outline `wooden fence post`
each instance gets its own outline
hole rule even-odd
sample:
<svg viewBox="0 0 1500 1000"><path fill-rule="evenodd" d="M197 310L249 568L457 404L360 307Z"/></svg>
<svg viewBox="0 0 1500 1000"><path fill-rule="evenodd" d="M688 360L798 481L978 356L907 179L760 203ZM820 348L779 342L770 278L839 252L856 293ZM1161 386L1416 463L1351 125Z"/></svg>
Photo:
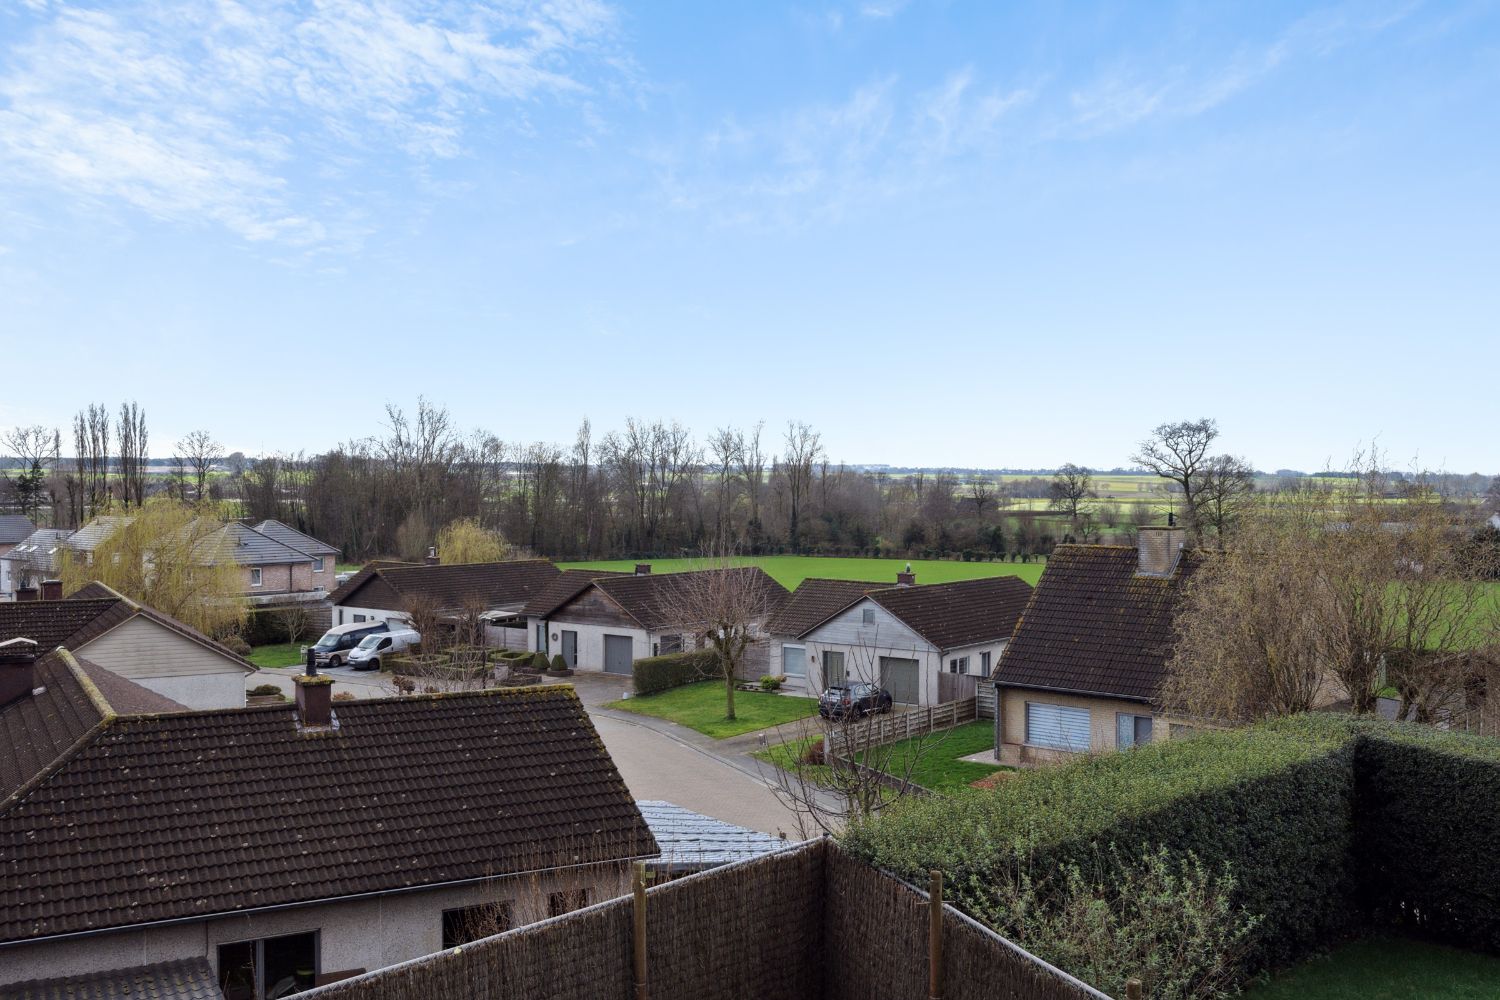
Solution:
<svg viewBox="0 0 1500 1000"><path fill-rule="evenodd" d="M647 928L645 866L644 862L637 862L634 867L633 892L633 939L634 948L633 959L635 1000L649 1000L647 960Z"/></svg>
<svg viewBox="0 0 1500 1000"><path fill-rule="evenodd" d="M1127 981L1126 987L1127 991L1127 1000L1142 1000L1143 992L1143 985L1140 979L1132 978Z"/></svg>
<svg viewBox="0 0 1500 1000"><path fill-rule="evenodd" d="M929 905L929 1000L942 1000L943 992L943 955L942 942L943 920L943 876L940 870L930 870Z"/></svg>

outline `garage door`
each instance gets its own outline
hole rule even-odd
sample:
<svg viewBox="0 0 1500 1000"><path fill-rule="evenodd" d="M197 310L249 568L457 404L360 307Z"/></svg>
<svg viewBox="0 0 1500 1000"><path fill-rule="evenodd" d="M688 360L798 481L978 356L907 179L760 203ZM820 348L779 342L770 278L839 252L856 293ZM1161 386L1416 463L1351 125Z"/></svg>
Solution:
<svg viewBox="0 0 1500 1000"><path fill-rule="evenodd" d="M1088 709L1027 702L1026 707L1026 743L1033 746L1077 752L1088 751L1091 746L1090 715Z"/></svg>
<svg viewBox="0 0 1500 1000"><path fill-rule="evenodd" d="M633 642L630 636L604 635L605 672L628 675L632 674Z"/></svg>
<svg viewBox="0 0 1500 1000"><path fill-rule="evenodd" d="M914 705L919 703L918 660L888 657L880 657L880 685L891 693L893 703Z"/></svg>

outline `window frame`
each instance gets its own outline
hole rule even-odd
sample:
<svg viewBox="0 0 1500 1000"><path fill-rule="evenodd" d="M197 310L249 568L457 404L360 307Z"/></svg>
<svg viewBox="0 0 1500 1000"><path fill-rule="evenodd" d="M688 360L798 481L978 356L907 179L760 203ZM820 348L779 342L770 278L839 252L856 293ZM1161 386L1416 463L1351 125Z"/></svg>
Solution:
<svg viewBox="0 0 1500 1000"><path fill-rule="evenodd" d="M964 675L968 675L969 655L951 658L948 665L950 674Z"/></svg>
<svg viewBox="0 0 1500 1000"><path fill-rule="evenodd" d="M861 618L861 623L865 625L872 625L876 623L875 610L871 607L866 607L862 609Z"/></svg>
<svg viewBox="0 0 1500 1000"><path fill-rule="evenodd" d="M782 643L782 672L785 676L806 678L808 668L807 649L805 644ZM796 669L792 669L788 664L788 657L787 652L790 648L799 651L795 661L797 665Z"/></svg>
<svg viewBox="0 0 1500 1000"><path fill-rule="evenodd" d="M317 980L322 971L321 948L321 927L310 930L252 938L245 938L217 943L215 948L216 978L225 996L230 996L224 989L224 965L222 957L223 949L249 944L251 948L251 958L253 973L253 984L251 988L251 1000L264 1000L266 993L265 947L267 942L296 937L312 937L312 982L304 989L310 989L317 985Z"/></svg>
<svg viewBox="0 0 1500 1000"><path fill-rule="evenodd" d="M461 947L490 935L483 934L459 940L450 937L450 921L466 920L468 915L483 911L492 911L497 910L503 915L499 922L505 925L493 933L502 933L516 927L514 901L508 899L459 907L447 908L442 910L440 918L440 931L443 950Z"/></svg>
<svg viewBox="0 0 1500 1000"><path fill-rule="evenodd" d="M1052 702L1026 701L1024 705L1023 728L1023 739L1026 745L1042 749L1076 753L1091 752L1093 748L1092 712L1087 707L1064 705ZM1032 708L1057 709L1062 719L1064 713L1084 713L1086 741L1082 747L1075 746L1065 738L1065 729L1059 724L1059 743L1055 744L1033 740Z"/></svg>
<svg viewBox="0 0 1500 1000"><path fill-rule="evenodd" d="M980 653L980 677L987 678L992 675L993 656L991 650L985 650Z"/></svg>
<svg viewBox="0 0 1500 1000"><path fill-rule="evenodd" d="M1116 712L1116 749L1128 749L1154 742L1155 736L1154 721L1152 716L1129 712ZM1124 732L1123 727L1127 719L1130 720L1130 733L1128 742L1121 739ZM1139 740L1139 731L1142 720L1146 725L1148 738L1144 741Z"/></svg>
<svg viewBox="0 0 1500 1000"><path fill-rule="evenodd" d="M259 587L263 586L263 568L259 566L253 566L249 568L250 574L250 587Z"/></svg>
<svg viewBox="0 0 1500 1000"><path fill-rule="evenodd" d="M313 557L313 573L323 573L325 570L325 557L318 556L320 557Z"/></svg>

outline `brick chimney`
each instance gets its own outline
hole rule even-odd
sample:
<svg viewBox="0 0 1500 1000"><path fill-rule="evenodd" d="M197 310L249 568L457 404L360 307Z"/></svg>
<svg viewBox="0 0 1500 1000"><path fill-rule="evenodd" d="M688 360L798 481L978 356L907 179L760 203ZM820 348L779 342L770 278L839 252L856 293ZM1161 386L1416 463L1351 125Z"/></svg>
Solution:
<svg viewBox="0 0 1500 1000"><path fill-rule="evenodd" d="M23 587L15 589L15 600L18 602L32 602L39 600L39 592L37 588L33 587Z"/></svg>
<svg viewBox="0 0 1500 1000"><path fill-rule="evenodd" d="M907 563L904 571L896 573L896 582L898 586L906 587L915 585L916 580L916 576L911 567L910 563Z"/></svg>
<svg viewBox="0 0 1500 1000"><path fill-rule="evenodd" d="M0 705L6 705L22 697L29 696L36 687L35 666L37 651L37 643L31 639L19 637L0 643Z"/></svg>
<svg viewBox="0 0 1500 1000"><path fill-rule="evenodd" d="M651 564L647 563L636 563L634 570L634 575L639 576L650 575L652 570Z"/></svg>
<svg viewBox="0 0 1500 1000"><path fill-rule="evenodd" d="M1188 535L1185 528L1174 525L1162 526L1146 526L1138 529L1138 575L1166 577L1174 572L1181 553L1186 546Z"/></svg>
<svg viewBox="0 0 1500 1000"><path fill-rule="evenodd" d="M55 601L63 599L63 585L61 580L44 580L41 585L41 599L47 601Z"/></svg>
<svg viewBox="0 0 1500 1000"><path fill-rule="evenodd" d="M299 722L305 728L329 728L332 724L332 705L331 701L333 678L323 675L298 675L293 678L296 687L295 698Z"/></svg>
<svg viewBox="0 0 1500 1000"><path fill-rule="evenodd" d="M430 546L424 561L425 565L440 565L440 559L435 546Z"/></svg>

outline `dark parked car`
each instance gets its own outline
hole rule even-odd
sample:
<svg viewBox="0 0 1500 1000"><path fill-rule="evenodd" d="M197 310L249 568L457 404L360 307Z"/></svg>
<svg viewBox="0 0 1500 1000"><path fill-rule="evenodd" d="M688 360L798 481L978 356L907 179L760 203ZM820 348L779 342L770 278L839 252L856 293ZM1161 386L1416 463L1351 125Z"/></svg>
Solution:
<svg viewBox="0 0 1500 1000"><path fill-rule="evenodd" d="M824 691L819 701L819 715L826 719L858 718L868 713L884 713L892 710L892 697L888 691L864 682L852 682L846 685L831 686Z"/></svg>

